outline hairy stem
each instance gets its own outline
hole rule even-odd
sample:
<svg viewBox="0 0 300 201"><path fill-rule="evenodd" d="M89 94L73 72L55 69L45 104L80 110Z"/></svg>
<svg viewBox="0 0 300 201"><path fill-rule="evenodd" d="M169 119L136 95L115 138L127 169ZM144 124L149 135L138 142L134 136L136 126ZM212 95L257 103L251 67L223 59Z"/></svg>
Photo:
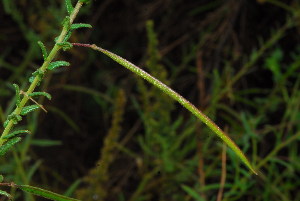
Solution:
<svg viewBox="0 0 300 201"><path fill-rule="evenodd" d="M68 28L64 26L60 35L59 36L57 41L53 48L49 54L49 55L42 65L39 69L43 72L46 72L49 65L55 57L61 48L61 46L57 44L62 43L68 31ZM14 124L13 120L10 120L4 130L0 138L0 147L5 141L6 140L2 138L9 134L10 130L13 128ZM78 1L73 11L70 15L70 24L72 24L78 13L83 4L82 2ZM28 102L29 98L28 96L24 96L21 101L18 107L14 110L14 114L19 115L26 104ZM39 82L39 79L37 75L33 81L26 92L28 94L29 94L33 92L37 86Z"/></svg>

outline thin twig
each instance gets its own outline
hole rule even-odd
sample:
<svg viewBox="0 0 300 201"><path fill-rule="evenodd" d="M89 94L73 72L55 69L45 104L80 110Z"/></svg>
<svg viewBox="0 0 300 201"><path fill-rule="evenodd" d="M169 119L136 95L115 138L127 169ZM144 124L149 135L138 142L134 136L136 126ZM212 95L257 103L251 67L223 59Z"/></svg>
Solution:
<svg viewBox="0 0 300 201"><path fill-rule="evenodd" d="M21 90L20 89L20 94L22 94L26 96L37 105L44 111L47 113L47 110L40 104L32 98L30 96L29 97L27 93Z"/></svg>

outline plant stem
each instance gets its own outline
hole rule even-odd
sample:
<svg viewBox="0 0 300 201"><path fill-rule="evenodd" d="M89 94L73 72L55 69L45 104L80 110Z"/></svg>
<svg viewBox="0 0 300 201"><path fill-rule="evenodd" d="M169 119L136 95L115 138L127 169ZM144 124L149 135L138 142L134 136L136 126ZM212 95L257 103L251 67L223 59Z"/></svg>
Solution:
<svg viewBox="0 0 300 201"><path fill-rule="evenodd" d="M40 68L39 68L41 71L46 73L47 69L49 65L55 57L61 48L61 46L57 44L62 43L64 39L68 31L69 31L67 27L64 26L60 35L59 36L57 41L53 48L49 54L49 55ZM14 124L13 120L10 120L4 130L0 138L0 147L6 140L2 138L9 134L10 130L13 128ZM29 98L28 96L23 96L23 97L20 103L16 108L14 111L14 114L19 115L26 104L28 102ZM83 4L82 2L78 1L73 11L70 15L70 24L72 24L78 13ZM26 92L26 94L29 94L33 92L37 86L39 82L39 79L37 75Z"/></svg>

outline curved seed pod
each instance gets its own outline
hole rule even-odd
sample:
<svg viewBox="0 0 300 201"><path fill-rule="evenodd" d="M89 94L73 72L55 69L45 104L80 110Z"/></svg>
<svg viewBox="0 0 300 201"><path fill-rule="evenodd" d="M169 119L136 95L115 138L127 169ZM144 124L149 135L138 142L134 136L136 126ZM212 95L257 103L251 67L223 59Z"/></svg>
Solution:
<svg viewBox="0 0 300 201"><path fill-rule="evenodd" d="M140 68L123 58L109 51L99 47L93 44L88 46L95 50L101 52L129 70L143 78L161 90L179 103L193 114L200 120L204 123L222 140L235 152L240 159L253 173L257 175L257 173L248 160L244 154L240 149L231 139L227 134L223 131L211 120L203 113L199 110L187 100L180 95L169 87Z"/></svg>
<svg viewBox="0 0 300 201"><path fill-rule="evenodd" d="M83 23L76 23L72 24L70 29L72 30L82 28L92 28L92 25Z"/></svg>
<svg viewBox="0 0 300 201"><path fill-rule="evenodd" d="M17 130L19 131L15 131L3 137L3 139L8 139L21 135L28 134L32 133L28 130Z"/></svg>
<svg viewBox="0 0 300 201"><path fill-rule="evenodd" d="M0 147L0 156L1 156L5 155L8 150L14 145L20 141L21 139L20 137L16 137L14 138L13 138L9 140L3 145Z"/></svg>
<svg viewBox="0 0 300 201"><path fill-rule="evenodd" d="M44 60L45 61L47 59L48 55L45 45L40 41L38 41L38 45L40 46Z"/></svg>
<svg viewBox="0 0 300 201"><path fill-rule="evenodd" d="M20 96L20 89L18 85L17 84L13 84L14 88L15 86L16 96L16 102L17 108L19 106L21 101Z"/></svg>
<svg viewBox="0 0 300 201"><path fill-rule="evenodd" d="M44 96L50 100L52 99L50 98L52 98L50 94L45 92L34 92L27 95L31 97L38 96Z"/></svg>
<svg viewBox="0 0 300 201"><path fill-rule="evenodd" d="M64 66L68 66L71 64L69 62L63 61L58 61L50 63L47 69L50 70L52 70L59 67Z"/></svg>
<svg viewBox="0 0 300 201"><path fill-rule="evenodd" d="M57 201L80 201L80 200L67 197L50 191L43 189L27 185L17 185L16 187L22 190L23 191L42 197L52 200Z"/></svg>
<svg viewBox="0 0 300 201"><path fill-rule="evenodd" d="M39 108L39 106L37 105L29 105L31 106L27 106L23 108L20 114L22 115L26 115L31 112Z"/></svg>
<svg viewBox="0 0 300 201"><path fill-rule="evenodd" d="M71 0L65 0L65 3L67 11L69 15L73 12L74 8L72 4Z"/></svg>

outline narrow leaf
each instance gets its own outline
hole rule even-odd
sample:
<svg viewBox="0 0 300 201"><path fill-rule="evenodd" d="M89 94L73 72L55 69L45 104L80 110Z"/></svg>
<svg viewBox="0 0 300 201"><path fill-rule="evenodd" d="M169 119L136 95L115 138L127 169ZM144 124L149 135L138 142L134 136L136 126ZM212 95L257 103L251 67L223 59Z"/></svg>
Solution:
<svg viewBox="0 0 300 201"><path fill-rule="evenodd" d="M62 145L62 142L57 140L53 140L41 139L34 139L31 141L31 145L35 146L46 147L53 146L57 146Z"/></svg>
<svg viewBox="0 0 300 201"><path fill-rule="evenodd" d="M181 185L182 189L193 198L197 201L205 201L205 199L200 196L200 194L193 189L188 186L184 185Z"/></svg>
<svg viewBox="0 0 300 201"><path fill-rule="evenodd" d="M71 30L82 28L92 28L92 25L83 23L75 23L71 25Z"/></svg>
<svg viewBox="0 0 300 201"><path fill-rule="evenodd" d="M76 188L77 190L82 181L81 179L77 179L74 183L70 185L66 192L65 191L64 196L71 196L76 190Z"/></svg>
<svg viewBox="0 0 300 201"><path fill-rule="evenodd" d="M28 134L32 133L28 130L17 130L19 131L15 131L3 137L3 139L8 139L21 135Z"/></svg>
<svg viewBox="0 0 300 201"><path fill-rule="evenodd" d="M14 88L15 86L16 96L16 105L19 106L21 101L20 96L20 89L18 85L17 84L13 84Z"/></svg>
<svg viewBox="0 0 300 201"><path fill-rule="evenodd" d="M14 138L10 140L8 140L5 144L0 147L0 156L1 156L5 155L8 150L14 145L20 141L22 139L19 137L15 137L17 138Z"/></svg>
<svg viewBox="0 0 300 201"><path fill-rule="evenodd" d="M62 47L64 51L71 49L73 46L70 42L61 42L63 43L58 43L56 44Z"/></svg>
<svg viewBox="0 0 300 201"><path fill-rule="evenodd" d="M10 199L13 197L8 193L5 191L0 190L0 195L2 195L8 197Z"/></svg>
<svg viewBox="0 0 300 201"><path fill-rule="evenodd" d="M4 129L8 124L10 120L6 120L3 124Z"/></svg>
<svg viewBox="0 0 300 201"><path fill-rule="evenodd" d="M52 200L57 201L81 201L79 200L75 199L64 196L50 191L35 187L34 187L27 185L17 185L18 188L22 190L31 194L33 194L42 197Z"/></svg>
<svg viewBox="0 0 300 201"><path fill-rule="evenodd" d="M32 97L37 96L44 96L50 100L52 99L50 98L52 98L50 94L45 92L35 92L31 93L28 95Z"/></svg>
<svg viewBox="0 0 300 201"><path fill-rule="evenodd" d="M256 172L244 154L240 149L231 139L227 134L223 131L211 120L203 113L196 108L196 107L183 97L166 85L137 66L133 64L125 59L109 51L99 47L95 45L89 45L89 47L106 55L118 63L139 76L143 78L152 84L157 87L172 98L178 102L187 109L200 120L204 123L233 150L244 164L255 174L257 174Z"/></svg>
<svg viewBox="0 0 300 201"><path fill-rule="evenodd" d="M48 55L45 45L40 41L38 41L38 45L40 46L44 60L45 61L47 59Z"/></svg>
<svg viewBox="0 0 300 201"><path fill-rule="evenodd" d="M47 69L50 70L52 70L59 67L64 66L68 66L71 64L69 62L63 61L58 61L50 63Z"/></svg>
<svg viewBox="0 0 300 201"><path fill-rule="evenodd" d="M37 105L29 105L31 106L27 106L23 108L20 114L22 115L26 115L31 112L39 108L39 106Z"/></svg>
<svg viewBox="0 0 300 201"><path fill-rule="evenodd" d="M66 8L69 15L73 12L74 8L72 4L71 0L65 0Z"/></svg>

